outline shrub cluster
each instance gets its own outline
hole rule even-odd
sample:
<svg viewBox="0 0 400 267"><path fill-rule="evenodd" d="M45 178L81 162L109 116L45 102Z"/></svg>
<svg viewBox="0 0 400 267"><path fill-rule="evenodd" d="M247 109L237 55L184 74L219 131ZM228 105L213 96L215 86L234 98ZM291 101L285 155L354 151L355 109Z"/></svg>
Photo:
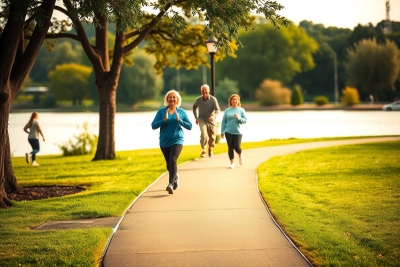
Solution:
<svg viewBox="0 0 400 267"><path fill-rule="evenodd" d="M316 105L321 106L326 104L330 101L329 100L326 96L316 96L313 100L313 101Z"/></svg>
<svg viewBox="0 0 400 267"><path fill-rule="evenodd" d="M260 101L262 105L273 105L286 104L290 104L291 98L291 94L292 94L291 90L285 87L283 87L280 81L265 79L260 85L260 86L256 91L255 93L256 99Z"/></svg>
<svg viewBox="0 0 400 267"><path fill-rule="evenodd" d="M294 105L299 105L304 104L304 100L303 95L299 86L297 84L295 87L294 85L293 91L291 97L291 104Z"/></svg>
<svg viewBox="0 0 400 267"><path fill-rule="evenodd" d="M356 88L347 86L342 91L342 93L341 102L347 105L351 105L358 104L360 101L360 99L358 91Z"/></svg>

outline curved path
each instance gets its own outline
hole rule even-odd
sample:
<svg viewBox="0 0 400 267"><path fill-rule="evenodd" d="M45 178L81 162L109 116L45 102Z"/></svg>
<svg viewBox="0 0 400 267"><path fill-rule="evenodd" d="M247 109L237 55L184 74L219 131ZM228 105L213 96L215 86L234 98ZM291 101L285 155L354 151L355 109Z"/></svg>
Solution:
<svg viewBox="0 0 400 267"><path fill-rule="evenodd" d="M318 142L251 149L244 151L245 164L241 165L236 161L236 169L228 169L229 163L228 157L225 153L209 158L205 158L181 165L178 169L180 176L180 187L171 195L166 192L167 178L165 174L136 199L118 225L105 254L103 263L105 267L142 266L287 266L310 266L309 262L298 251L273 222L257 190L256 168L271 157L314 148L372 142L400 140L400 137L362 139Z"/></svg>

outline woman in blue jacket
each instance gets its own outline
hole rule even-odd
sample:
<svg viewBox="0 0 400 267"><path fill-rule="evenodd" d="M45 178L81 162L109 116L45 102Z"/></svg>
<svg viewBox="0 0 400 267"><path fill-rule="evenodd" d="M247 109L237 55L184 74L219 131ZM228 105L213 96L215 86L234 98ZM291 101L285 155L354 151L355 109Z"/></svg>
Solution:
<svg viewBox="0 0 400 267"><path fill-rule="evenodd" d="M234 150L239 156L239 162L241 166L244 162L244 156L242 152L241 145L242 135L240 129L241 124L245 124L247 121L245 110L241 106L240 99L240 95L234 94L230 96L228 101L229 107L225 110L222 121L221 126L221 138L226 137L228 148L228 154L231 164L229 168L233 169L235 167L234 162Z"/></svg>
<svg viewBox="0 0 400 267"><path fill-rule="evenodd" d="M177 173L177 160L183 148L184 134L182 127L191 131L192 125L184 109L178 107L181 105L181 96L176 90L169 90L164 97L164 106L158 110L152 124L152 129L154 130L160 128L159 143L160 147L165 159L167 169L169 173L169 183L166 189L171 195L177 189L179 185L178 183L179 177Z"/></svg>

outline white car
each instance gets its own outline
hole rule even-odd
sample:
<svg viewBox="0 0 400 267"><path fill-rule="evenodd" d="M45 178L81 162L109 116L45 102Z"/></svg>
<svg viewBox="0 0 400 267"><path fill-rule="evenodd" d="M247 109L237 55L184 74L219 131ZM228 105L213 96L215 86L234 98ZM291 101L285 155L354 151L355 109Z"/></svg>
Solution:
<svg viewBox="0 0 400 267"><path fill-rule="evenodd" d="M400 101L398 101L388 104L384 105L382 108L382 110L389 111L395 110L399 110L400 112Z"/></svg>

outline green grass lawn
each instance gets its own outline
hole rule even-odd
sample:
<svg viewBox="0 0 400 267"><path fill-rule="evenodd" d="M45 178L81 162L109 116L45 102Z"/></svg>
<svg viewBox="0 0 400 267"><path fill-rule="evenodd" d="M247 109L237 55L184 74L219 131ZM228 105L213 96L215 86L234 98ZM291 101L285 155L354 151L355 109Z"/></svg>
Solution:
<svg viewBox="0 0 400 267"><path fill-rule="evenodd" d="M97 217L121 216L131 203L144 189L165 172L165 164L162 154L159 149L119 151L115 160L91 162L92 156L63 157L59 156L39 156L41 165L37 168L33 168L25 163L25 159L21 157L11 159L19 186L68 185L76 185L83 186L87 189L80 193L63 197L32 201L13 202L13 207L6 209L0 209L0 266L97 266L112 229L104 227L94 228L59 230L31 230L31 227L37 226L47 221L60 220L68 220ZM293 139L246 143L242 144L243 149L259 147L290 144L304 142L329 140L328 139ZM199 157L199 146L185 146L179 160L179 164ZM215 153L226 153L227 149L226 144L216 144ZM353 238L357 233L348 228L349 235L347 239ZM347 168L358 162L358 158L353 158L354 162L347 161ZM383 169L382 162L374 162L375 167ZM385 251L381 251L384 260L388 256ZM293 174L301 168L292 168ZM371 157L377 152L367 152ZM398 215L393 223L398 225ZM317 162L314 169L316 172L318 164L323 164ZM301 247L308 247L300 241ZM398 207L398 194L396 202ZM345 156L339 153L339 157ZM357 216L365 216L364 213Z"/></svg>
<svg viewBox="0 0 400 267"><path fill-rule="evenodd" d="M274 216L284 230L294 241L307 257L317 266L400 266L400 142L382 143L345 146L312 150L273 158L260 166L258 170L259 180L259 187Z"/></svg>

